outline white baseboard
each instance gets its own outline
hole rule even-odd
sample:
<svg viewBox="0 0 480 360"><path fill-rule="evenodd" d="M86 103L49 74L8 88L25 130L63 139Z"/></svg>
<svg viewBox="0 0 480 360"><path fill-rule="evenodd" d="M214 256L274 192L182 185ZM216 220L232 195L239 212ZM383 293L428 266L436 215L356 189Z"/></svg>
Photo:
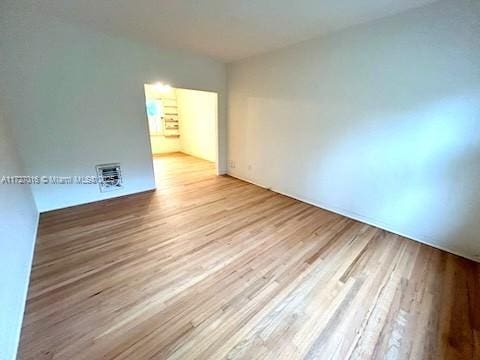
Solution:
<svg viewBox="0 0 480 360"><path fill-rule="evenodd" d="M403 233L382 222L350 211L325 204L321 204L294 194L289 193L269 187L238 175L229 171L228 175L238 179L252 184L300 201L308 204L355 220L384 230L403 237L432 247L452 254L475 262L480 263L480 259L476 258L436 244L425 236L414 235L414 236Z"/></svg>

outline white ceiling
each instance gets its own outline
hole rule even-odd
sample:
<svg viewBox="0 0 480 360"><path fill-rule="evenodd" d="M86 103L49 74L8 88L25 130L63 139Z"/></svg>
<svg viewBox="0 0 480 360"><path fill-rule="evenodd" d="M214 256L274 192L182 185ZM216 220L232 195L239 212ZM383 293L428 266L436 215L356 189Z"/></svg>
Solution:
<svg viewBox="0 0 480 360"><path fill-rule="evenodd" d="M171 47L186 49L207 55L228 62L310 39L322 34L383 17L434 2L436 0L16 0L17 6L20 1L34 6L35 10L49 13L72 22L86 24L105 32L147 42L155 46Z"/></svg>

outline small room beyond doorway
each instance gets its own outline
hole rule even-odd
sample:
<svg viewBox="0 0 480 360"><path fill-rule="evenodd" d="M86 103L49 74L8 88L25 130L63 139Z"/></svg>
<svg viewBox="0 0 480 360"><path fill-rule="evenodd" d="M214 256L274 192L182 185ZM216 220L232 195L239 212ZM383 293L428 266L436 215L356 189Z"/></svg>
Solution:
<svg viewBox="0 0 480 360"><path fill-rule="evenodd" d="M216 174L218 158L218 113L217 115L218 105L217 93L204 91L176 88L163 84L145 84L146 111L147 115L150 141L157 187L167 185L172 182L179 173L189 172L194 176L197 172Z"/></svg>

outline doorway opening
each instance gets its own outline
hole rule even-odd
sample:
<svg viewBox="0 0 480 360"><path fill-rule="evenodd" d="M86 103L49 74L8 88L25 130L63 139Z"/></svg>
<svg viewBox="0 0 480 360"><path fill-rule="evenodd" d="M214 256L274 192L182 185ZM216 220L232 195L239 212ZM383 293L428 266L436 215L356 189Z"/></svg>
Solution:
<svg viewBox="0 0 480 360"><path fill-rule="evenodd" d="M203 176L216 175L218 171L218 94L214 92L177 88L164 84L144 84L149 136L154 169L156 186L166 186L174 180L177 173L192 172L192 181L196 174Z"/></svg>

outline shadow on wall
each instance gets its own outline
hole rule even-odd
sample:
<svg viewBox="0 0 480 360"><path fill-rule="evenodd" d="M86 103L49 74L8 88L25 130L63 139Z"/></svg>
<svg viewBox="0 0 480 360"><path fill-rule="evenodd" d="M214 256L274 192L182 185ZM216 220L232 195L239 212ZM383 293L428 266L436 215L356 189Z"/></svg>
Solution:
<svg viewBox="0 0 480 360"><path fill-rule="evenodd" d="M470 257L480 254L480 222L477 217L480 205L480 44L478 40L480 8L467 1L448 1L370 23L231 65L229 83L230 92L229 105L230 157L236 164L233 174L333 210Z"/></svg>
<svg viewBox="0 0 480 360"><path fill-rule="evenodd" d="M248 133L254 132L264 140L260 144L253 141L247 144L248 157L254 158L254 153L263 154L256 162L257 168L267 169L255 181L343 213L360 217L364 220L459 253L474 256L480 253L480 224L477 216L480 212L480 118L479 95L466 95L453 97L405 112L379 112L351 118L336 113L335 117L344 120L322 127L322 133L318 132L316 121L320 108L315 104L303 104L267 99L249 99L248 114ZM281 148L275 144L291 142L288 119L301 113L305 122L297 124L295 131L302 134L295 146ZM301 177L285 176L284 162L290 164L289 173L302 174ZM276 130L276 137L268 136L273 126Z"/></svg>
<svg viewBox="0 0 480 360"><path fill-rule="evenodd" d="M328 180L318 194L324 198L326 203L335 203L342 208L361 214L365 214L392 229L403 229L408 234L463 254L480 254L479 238L480 226L477 216L480 212L480 125L477 120L480 115L475 99L467 96L459 96L424 107L406 114L384 115L381 121L372 121L373 126L362 126L362 120L343 135L322 154L318 171L307 176L311 185L323 178Z"/></svg>
<svg viewBox="0 0 480 360"><path fill-rule="evenodd" d="M268 99L250 98L247 110L247 133L254 133L263 141L257 142L245 135L247 158L255 159L257 153L255 167L264 169L252 180L345 214L361 218L366 221L426 242L472 257L480 253L480 223L477 218L480 211L480 102L480 89L472 95L457 96L402 112L379 111L354 118L349 114L330 114L329 118L339 120L337 124L324 122L319 133L318 105ZM296 125L294 135L290 130L289 119L295 118L297 112L303 114L303 121ZM296 137L294 148L277 145L292 143L292 135ZM291 174L301 174L301 176L285 176L285 163ZM274 137L270 136L272 127L276 129Z"/></svg>

